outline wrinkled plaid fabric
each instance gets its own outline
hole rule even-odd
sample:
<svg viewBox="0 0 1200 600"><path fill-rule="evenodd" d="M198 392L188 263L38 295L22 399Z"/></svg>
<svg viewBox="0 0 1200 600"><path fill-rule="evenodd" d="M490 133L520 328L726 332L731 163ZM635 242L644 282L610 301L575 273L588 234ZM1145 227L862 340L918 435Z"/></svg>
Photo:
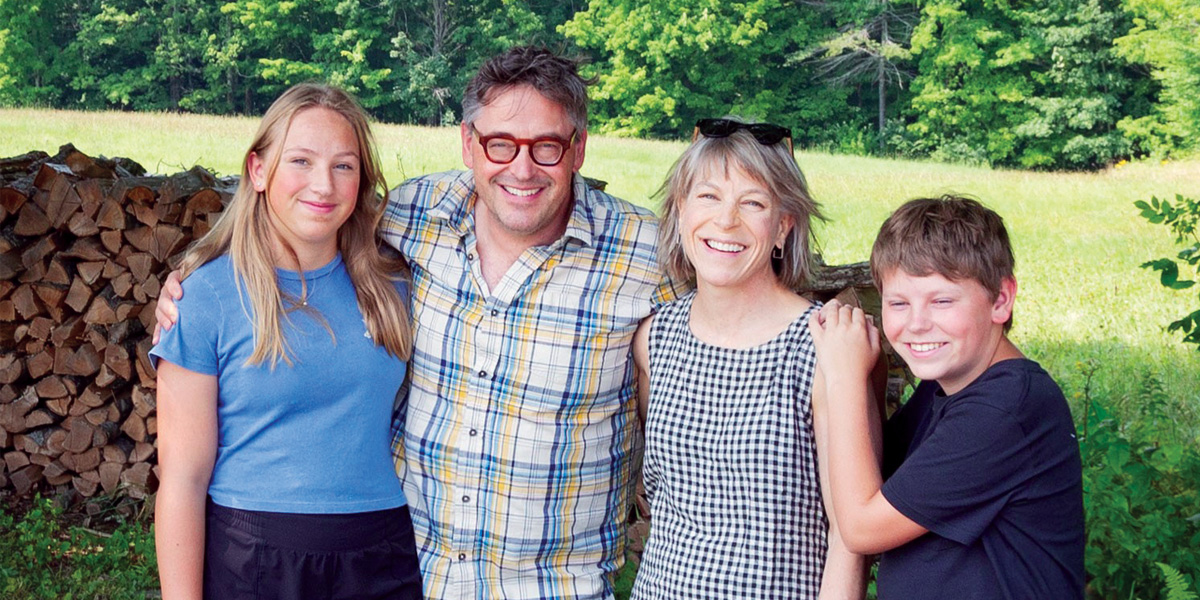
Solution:
<svg viewBox="0 0 1200 600"><path fill-rule="evenodd" d="M574 183L575 202L565 235L551 245L527 249L493 290L486 285L477 253L473 211L476 198L471 171L442 173L410 180L391 193L383 226L384 238L407 257L413 272L415 339L406 409L399 411L394 449L414 522L427 598L610 598L612 576L624 559L624 524L642 446L630 349L638 322L676 294L656 264L657 222L651 213L588 187L577 174Z"/></svg>

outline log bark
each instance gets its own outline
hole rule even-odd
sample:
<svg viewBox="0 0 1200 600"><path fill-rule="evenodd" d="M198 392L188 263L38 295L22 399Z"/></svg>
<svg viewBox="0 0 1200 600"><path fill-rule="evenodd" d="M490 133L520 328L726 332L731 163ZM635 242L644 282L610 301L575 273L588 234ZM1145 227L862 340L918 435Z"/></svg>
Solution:
<svg viewBox="0 0 1200 600"><path fill-rule="evenodd" d="M93 471L84 473L72 478L72 483L75 490L82 496L89 499L97 493L100 483L100 476L97 472Z"/></svg>
<svg viewBox="0 0 1200 600"><path fill-rule="evenodd" d="M77 454L84 452L90 448L93 436L94 426L82 417L72 417L64 422L64 427L68 432L66 439L63 444L64 450Z"/></svg>
<svg viewBox="0 0 1200 600"><path fill-rule="evenodd" d="M137 414L130 414L121 426L121 431L137 442L145 442L147 439L147 432L145 419Z"/></svg>
<svg viewBox="0 0 1200 600"><path fill-rule="evenodd" d="M15 310L22 320L30 320L35 316L42 313L43 309L37 299L32 286L28 284L22 284L16 288L11 297Z"/></svg>
<svg viewBox="0 0 1200 600"><path fill-rule="evenodd" d="M65 287L71 283L71 277L66 267L61 259L55 257L49 260L48 265L47 272L43 282L49 284Z"/></svg>
<svg viewBox="0 0 1200 600"><path fill-rule="evenodd" d="M90 287L82 276L78 276L72 282L64 301L66 305L77 313L82 313L87 307L92 297L92 291Z"/></svg>
<svg viewBox="0 0 1200 600"><path fill-rule="evenodd" d="M24 373L25 367L25 361L14 352L8 352L10 353L0 354L0 384L10 384L15 382L21 378Z"/></svg>
<svg viewBox="0 0 1200 600"><path fill-rule="evenodd" d="M4 252L0 257L0 281L8 282L15 278L23 272L25 268L21 262L20 256L14 252Z"/></svg>
<svg viewBox="0 0 1200 600"><path fill-rule="evenodd" d="M121 475L121 481L129 486L128 492L131 497L138 498L143 498L148 494L153 483L152 466L146 462L139 462L124 471Z"/></svg>
<svg viewBox="0 0 1200 600"><path fill-rule="evenodd" d="M52 371L55 359L55 351L52 346L51 348L46 348L31 357L27 361L27 367L30 377L37 380Z"/></svg>
<svg viewBox="0 0 1200 600"><path fill-rule="evenodd" d="M91 376L98 372L102 361L100 357L90 344L81 346L74 351L61 349L56 357L54 373L64 375Z"/></svg>
<svg viewBox="0 0 1200 600"><path fill-rule="evenodd" d="M100 484L105 493L110 494L116 490L120 483L120 477L125 465L121 462L109 462L107 461L100 464L98 468L98 473L100 477Z"/></svg>
<svg viewBox="0 0 1200 600"><path fill-rule="evenodd" d="M7 158L0 158L0 175L19 174L25 173L35 168L50 157L45 151L36 150L21 155Z"/></svg>
<svg viewBox="0 0 1200 600"><path fill-rule="evenodd" d="M66 396L68 392L65 382L60 376L55 375L51 375L40 380L35 386L35 390L40 398L61 398Z"/></svg>
<svg viewBox="0 0 1200 600"><path fill-rule="evenodd" d="M126 224L125 213L119 201L110 198L102 202L96 218L97 225L101 228L111 230L123 230Z"/></svg>
<svg viewBox="0 0 1200 600"><path fill-rule="evenodd" d="M10 475L10 483L18 496L23 496L28 494L38 482L42 480L43 467L36 465L30 465L14 472Z"/></svg>

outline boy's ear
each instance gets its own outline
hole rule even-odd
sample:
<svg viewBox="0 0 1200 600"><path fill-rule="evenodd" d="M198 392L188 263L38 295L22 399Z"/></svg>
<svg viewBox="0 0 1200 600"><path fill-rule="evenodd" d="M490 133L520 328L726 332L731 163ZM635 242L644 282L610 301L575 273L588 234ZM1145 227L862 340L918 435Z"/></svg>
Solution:
<svg viewBox="0 0 1200 600"><path fill-rule="evenodd" d="M992 312L992 321L996 324L1005 324L1011 317L1015 301L1015 297L1017 292L1017 283L1014 277L1009 277L1002 280L1000 286L998 293L993 303Z"/></svg>

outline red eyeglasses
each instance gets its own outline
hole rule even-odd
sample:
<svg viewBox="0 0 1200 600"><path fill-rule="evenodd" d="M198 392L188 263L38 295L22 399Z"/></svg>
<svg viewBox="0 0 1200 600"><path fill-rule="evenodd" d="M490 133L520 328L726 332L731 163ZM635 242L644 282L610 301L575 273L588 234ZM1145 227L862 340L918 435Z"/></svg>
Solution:
<svg viewBox="0 0 1200 600"><path fill-rule="evenodd" d="M484 151L485 155L489 161L498 164L509 164L518 156L521 146L527 146L532 160L535 164L548 167L558 165L562 160L566 152L571 146L576 136L577 130L573 130L569 138L565 140L554 136L550 136L531 139L517 138L507 134L483 135L472 125L472 129Z"/></svg>

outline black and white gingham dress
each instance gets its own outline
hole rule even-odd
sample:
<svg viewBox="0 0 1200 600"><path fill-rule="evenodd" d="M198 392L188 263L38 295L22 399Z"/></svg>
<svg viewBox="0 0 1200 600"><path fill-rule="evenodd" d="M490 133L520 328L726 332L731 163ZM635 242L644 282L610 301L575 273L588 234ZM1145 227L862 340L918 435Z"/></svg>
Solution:
<svg viewBox="0 0 1200 600"><path fill-rule="evenodd" d="M693 336L687 323L694 293L664 307L655 317L650 331L650 399L646 430L644 480L651 507L651 531L632 594L633 599L804 599L817 597L826 554L827 522L820 493L810 399L816 359L807 325L812 307L773 340L751 349L728 349L708 345Z"/></svg>

